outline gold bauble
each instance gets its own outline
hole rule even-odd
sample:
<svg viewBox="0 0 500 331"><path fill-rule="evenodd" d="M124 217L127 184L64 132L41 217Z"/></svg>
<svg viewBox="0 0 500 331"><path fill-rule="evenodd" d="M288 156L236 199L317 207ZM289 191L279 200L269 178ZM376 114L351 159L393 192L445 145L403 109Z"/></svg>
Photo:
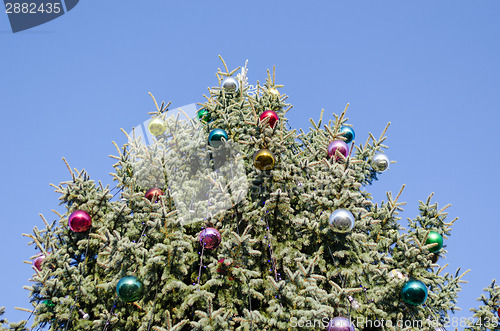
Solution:
<svg viewBox="0 0 500 331"><path fill-rule="evenodd" d="M166 125L164 121L160 118L158 117L151 119L148 125L148 129L151 134L155 136L158 136L163 134L166 130Z"/></svg>
<svg viewBox="0 0 500 331"><path fill-rule="evenodd" d="M263 171L266 170L271 170L274 168L275 162L275 157L273 153L268 149L261 149L255 153L253 158L254 166L258 169Z"/></svg>
<svg viewBox="0 0 500 331"><path fill-rule="evenodd" d="M269 94L276 97L280 97L280 93L279 92L276 88L272 87L274 88L270 88L267 90Z"/></svg>

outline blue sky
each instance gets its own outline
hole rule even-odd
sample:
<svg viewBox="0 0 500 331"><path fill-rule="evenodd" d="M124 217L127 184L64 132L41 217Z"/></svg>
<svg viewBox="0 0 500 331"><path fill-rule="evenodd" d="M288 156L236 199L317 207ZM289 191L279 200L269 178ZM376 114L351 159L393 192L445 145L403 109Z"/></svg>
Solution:
<svg viewBox="0 0 500 331"><path fill-rule="evenodd" d="M402 217L415 217L419 201L435 191L434 200L443 205L451 203L450 218L459 217L450 238L446 242L448 271L472 269L460 294L459 305L464 311L456 316L470 316L468 310L491 280L499 277L500 271L497 260L500 229L496 194L499 183L497 133L500 120L500 2L492 0L478 1L327 1L305 2L237 1L197 2L86 0L65 15L44 25L16 34L11 33L7 15L0 12L0 99L2 147L0 170L0 221L3 237L0 243L1 279L0 304L7 307L6 317L12 321L26 318L28 314L14 311L14 306L29 307L28 292L22 289L32 273L30 266L22 263L35 253L21 234L43 225L38 213L55 220L51 209L59 209L58 196L48 184L70 179L61 157L66 157L72 167L85 168L93 179L109 183L113 162L107 155L116 153L110 141L126 142L120 128L129 129L147 118L146 113L155 108L146 92L151 92L160 100L171 100L174 107L202 101L208 87L216 84L215 72L220 65L219 53L233 69L249 60L249 80L265 81L266 69L276 65L277 81L283 84L294 108L288 115L293 128L309 128L309 116L317 119L323 107L326 114L339 113L350 103L349 118L356 131L357 143L365 142L369 132L379 135L388 121L393 122L388 132L389 157L397 162L370 189L376 201L386 200L385 191L398 192L402 184L407 185L401 199L408 202Z"/></svg>

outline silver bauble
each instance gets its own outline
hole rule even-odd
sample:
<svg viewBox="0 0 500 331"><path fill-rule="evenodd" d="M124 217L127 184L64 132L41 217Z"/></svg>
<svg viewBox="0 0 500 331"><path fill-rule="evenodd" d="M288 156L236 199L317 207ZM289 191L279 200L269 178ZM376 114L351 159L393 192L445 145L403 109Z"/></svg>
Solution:
<svg viewBox="0 0 500 331"><path fill-rule="evenodd" d="M439 327L435 328L435 331L445 331L447 330L443 327Z"/></svg>
<svg viewBox="0 0 500 331"><path fill-rule="evenodd" d="M388 157L384 154L376 154L373 158L371 162L371 165L373 169L377 172L382 172L388 169L389 165L389 161Z"/></svg>
<svg viewBox="0 0 500 331"><path fill-rule="evenodd" d="M348 318L340 316L339 316L332 319L327 326L326 331L355 331L354 325L352 324Z"/></svg>
<svg viewBox="0 0 500 331"><path fill-rule="evenodd" d="M330 225L335 232L345 233L351 231L354 226L355 220L353 214L349 211L345 209L338 209L331 213L329 219Z"/></svg>
<svg viewBox="0 0 500 331"><path fill-rule="evenodd" d="M222 82L222 87L226 93L236 93L238 90L239 86L238 82L235 78L231 77L226 77Z"/></svg>
<svg viewBox="0 0 500 331"><path fill-rule="evenodd" d="M397 278L401 280L404 280L406 278L399 270L395 269L394 269L390 271L389 274L392 278Z"/></svg>

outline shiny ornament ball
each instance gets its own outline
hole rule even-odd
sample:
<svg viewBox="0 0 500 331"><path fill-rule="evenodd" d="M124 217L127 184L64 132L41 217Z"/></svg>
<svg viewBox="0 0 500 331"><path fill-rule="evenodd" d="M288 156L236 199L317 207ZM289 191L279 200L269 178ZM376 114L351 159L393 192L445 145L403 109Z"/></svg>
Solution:
<svg viewBox="0 0 500 331"><path fill-rule="evenodd" d="M375 170L377 172L382 172L388 169L389 165L389 161L388 157L384 154L376 154L373 158L371 162L371 165L374 171Z"/></svg>
<svg viewBox="0 0 500 331"><path fill-rule="evenodd" d="M355 137L355 133L352 127L346 126L342 126L340 129L340 131L346 139L344 142L347 144L351 143L354 139Z"/></svg>
<svg viewBox="0 0 500 331"><path fill-rule="evenodd" d="M126 276L121 278L117 284L116 289L118 296L124 301L129 302L133 302L138 300L142 297L144 289L143 283L134 276Z"/></svg>
<svg viewBox="0 0 500 331"><path fill-rule="evenodd" d="M422 304L426 301L428 292L427 286L422 282L418 280L411 280L406 282L401 291L401 296L403 301L408 304L413 306L417 306Z"/></svg>
<svg viewBox="0 0 500 331"><path fill-rule="evenodd" d="M85 232L91 227L92 223L90 215L86 212L82 210L78 210L74 212L69 216L69 218L68 223L71 230L75 232Z"/></svg>
<svg viewBox="0 0 500 331"><path fill-rule="evenodd" d="M337 149L344 157L348 157L349 149L347 145L344 141L339 140L335 140L329 144L328 149L327 149L329 157L331 157L335 156ZM340 157L336 156L336 160L340 159Z"/></svg>
<svg viewBox="0 0 500 331"><path fill-rule="evenodd" d="M199 120L204 123L207 123L211 121L211 116L210 112L207 109L203 108L204 109L200 109L197 114Z"/></svg>
<svg viewBox="0 0 500 331"><path fill-rule="evenodd" d="M42 302L45 306L49 308L53 308L55 305L53 301L49 299L44 299L46 300L42 300Z"/></svg>
<svg viewBox="0 0 500 331"><path fill-rule="evenodd" d="M436 326L435 331L445 331L447 330L443 327L437 327Z"/></svg>
<svg viewBox="0 0 500 331"><path fill-rule="evenodd" d="M265 119L267 119L267 124L272 128L274 128L279 118L275 111L269 110L265 110L260 116L260 121L263 122L264 122Z"/></svg>
<svg viewBox="0 0 500 331"><path fill-rule="evenodd" d="M254 166L258 169L262 171L268 170L272 170L274 168L275 164L275 157L273 153L268 149L261 149L254 154L253 159Z"/></svg>
<svg viewBox="0 0 500 331"><path fill-rule="evenodd" d="M338 209L331 213L329 218L329 222L331 227L332 227L333 231L343 233L349 232L353 228L355 223L355 219L352 213L345 209Z"/></svg>
<svg viewBox="0 0 500 331"><path fill-rule="evenodd" d="M497 312L499 319L500 317L500 306Z"/></svg>
<svg viewBox="0 0 500 331"><path fill-rule="evenodd" d="M155 136L157 136L161 135L165 132L167 127L166 126L165 122L160 118L158 117L154 117L156 118L151 119L148 125L148 129L151 134Z"/></svg>
<svg viewBox="0 0 500 331"><path fill-rule="evenodd" d="M42 262L44 261L45 257L45 255L42 255L38 257L32 263L35 268L39 271L41 271L42 267Z"/></svg>
<svg viewBox="0 0 500 331"><path fill-rule="evenodd" d="M150 188L145 194L145 198L153 202L158 202L161 195L164 195L164 193L161 189L157 188Z"/></svg>
<svg viewBox="0 0 500 331"><path fill-rule="evenodd" d="M238 82L235 78L231 77L226 77L222 82L222 86L223 90L227 93L236 93L238 90L239 86Z"/></svg>
<svg viewBox="0 0 500 331"><path fill-rule="evenodd" d="M348 318L340 316L332 319L329 323L326 329L328 331L355 331L355 329L353 325Z"/></svg>
<svg viewBox="0 0 500 331"><path fill-rule="evenodd" d="M215 148L220 147L223 143L223 139L227 141L228 140L228 136L225 130L217 128L218 129L213 129L209 134L208 141L209 145Z"/></svg>
<svg viewBox="0 0 500 331"><path fill-rule="evenodd" d="M434 264L438 262L439 259L439 255L437 254L432 254L431 258L431 262Z"/></svg>
<svg viewBox="0 0 500 331"><path fill-rule="evenodd" d="M443 246L443 238L438 232L434 231L430 231L425 242L426 245L431 244L437 243L437 245L430 248L429 247L429 251L432 253L435 253L439 251Z"/></svg>
<svg viewBox="0 0 500 331"><path fill-rule="evenodd" d="M267 91L269 94L275 97L280 97L280 93L279 92L276 88L272 87L274 88L269 88Z"/></svg>
<svg viewBox="0 0 500 331"><path fill-rule="evenodd" d="M206 249L213 250L211 249L216 249L219 245L221 241L221 235L219 231L217 229L213 228L206 228L200 233L199 240L201 245Z"/></svg>

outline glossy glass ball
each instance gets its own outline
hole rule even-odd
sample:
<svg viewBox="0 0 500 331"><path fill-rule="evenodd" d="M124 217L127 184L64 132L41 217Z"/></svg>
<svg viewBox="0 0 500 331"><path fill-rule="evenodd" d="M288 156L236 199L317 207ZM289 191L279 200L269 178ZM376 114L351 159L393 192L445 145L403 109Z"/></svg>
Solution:
<svg viewBox="0 0 500 331"><path fill-rule="evenodd" d="M327 149L329 157L334 157L334 155L336 160L337 160L341 158L340 156L336 156L336 151L338 150L340 154L341 154L345 157L347 157L349 153L349 149L347 145L344 141L339 140L335 140L329 144L328 149Z"/></svg>
<svg viewBox="0 0 500 331"><path fill-rule="evenodd" d="M228 140L228 136L225 130L218 128L217 129L213 129L209 134L208 141L209 145L215 148L220 147L223 143L223 139L227 141Z"/></svg>
<svg viewBox="0 0 500 331"><path fill-rule="evenodd" d="M210 112L207 109L203 108L204 109L200 109L197 114L199 120L204 123L207 123L211 121L211 116Z"/></svg>
<svg viewBox="0 0 500 331"><path fill-rule="evenodd" d="M430 248L429 247L429 251L432 253L435 253L439 251L443 246L443 238L438 232L434 231L430 231L426 239L425 244L427 245L436 243L437 245Z"/></svg>
<svg viewBox="0 0 500 331"><path fill-rule="evenodd" d="M413 306L417 306L422 304L426 301L428 292L427 286L422 282L418 280L410 280L406 282L401 291L401 296L403 301L408 304Z"/></svg>
<svg viewBox="0 0 500 331"><path fill-rule="evenodd" d="M351 143L354 139L355 137L355 133L352 127L346 126L342 126L340 129L340 131L346 139L344 142L347 144Z"/></svg>
<svg viewBox="0 0 500 331"><path fill-rule="evenodd" d="M260 121L263 122L267 119L267 124L272 128L274 128L279 118L275 111L269 110L265 110L260 116Z"/></svg>
<svg viewBox="0 0 500 331"><path fill-rule="evenodd" d="M272 87L267 90L268 93L274 97L280 97L280 93L279 92L276 88Z"/></svg>
<svg viewBox="0 0 500 331"><path fill-rule="evenodd" d="M82 210L77 210L72 213L69 217L68 223L71 230L75 232L85 232L91 227L92 223L90 215L86 212Z"/></svg>
<svg viewBox="0 0 500 331"><path fill-rule="evenodd" d="M254 166L258 169L262 171L271 170L274 168L275 164L275 157L273 153L268 149L261 149L254 154L253 159Z"/></svg>
<svg viewBox="0 0 500 331"><path fill-rule="evenodd" d="M129 302L133 302L139 300L142 296L144 289L143 283L134 276L126 276L122 278L117 284L116 289L118 296L124 301Z"/></svg>
<svg viewBox="0 0 500 331"><path fill-rule="evenodd" d="M238 81L235 78L231 77L226 77L222 82L222 86L223 90L227 93L235 93L238 91L239 87Z"/></svg>
<svg viewBox="0 0 500 331"><path fill-rule="evenodd" d="M340 316L332 319L329 323L326 329L328 331L355 331L355 329L353 325L348 318Z"/></svg>
<svg viewBox="0 0 500 331"><path fill-rule="evenodd" d="M351 212L345 209L338 209L331 213L329 218L329 222L331 227L333 231L337 232L344 233L351 231L354 226L355 222L355 218Z"/></svg>
<svg viewBox="0 0 500 331"><path fill-rule="evenodd" d="M209 250L216 249L219 245L221 241L221 235L219 231L217 229L209 227L202 230L199 237L199 241L202 246L204 246L204 248Z"/></svg>
<svg viewBox="0 0 500 331"><path fill-rule="evenodd" d="M161 118L157 117L155 117L149 121L148 128L149 131L152 135L157 136L162 135L166 130L166 124Z"/></svg>
<svg viewBox="0 0 500 331"><path fill-rule="evenodd" d="M37 257L32 263L35 268L39 271L43 270L42 269L42 264L45 258L45 255L40 255L42 256Z"/></svg>
<svg viewBox="0 0 500 331"><path fill-rule="evenodd" d="M159 201L159 197L163 195L164 195L164 193L161 189L157 188L150 188L145 194L145 198L146 198L151 201L156 203L157 202Z"/></svg>
<svg viewBox="0 0 500 331"><path fill-rule="evenodd" d="M371 165L374 171L375 170L377 172L382 172L388 169L389 165L389 161L390 162L388 158L385 154L376 154L373 158L371 162Z"/></svg>

